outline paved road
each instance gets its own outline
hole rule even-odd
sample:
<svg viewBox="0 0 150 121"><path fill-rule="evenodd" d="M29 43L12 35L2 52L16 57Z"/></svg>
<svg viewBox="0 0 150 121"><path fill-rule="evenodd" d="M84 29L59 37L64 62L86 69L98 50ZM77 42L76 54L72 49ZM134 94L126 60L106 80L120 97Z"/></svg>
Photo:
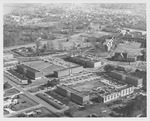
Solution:
<svg viewBox="0 0 150 121"><path fill-rule="evenodd" d="M4 77L4 81L5 80L8 82L17 89L22 92L27 96L33 100L37 102L38 102L38 103L43 105L47 108L52 112L55 114L57 114L59 111L55 108L47 103L41 99L37 97L32 94L31 94L25 90L23 89L15 83L11 81L8 77Z"/></svg>

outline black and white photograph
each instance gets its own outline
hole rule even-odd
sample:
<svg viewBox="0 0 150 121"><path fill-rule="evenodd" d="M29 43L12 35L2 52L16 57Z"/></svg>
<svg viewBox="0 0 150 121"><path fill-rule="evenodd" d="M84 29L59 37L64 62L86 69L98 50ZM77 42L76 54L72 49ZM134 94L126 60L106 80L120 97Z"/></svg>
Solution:
<svg viewBox="0 0 150 121"><path fill-rule="evenodd" d="M2 51L3 71L3 80L1 80L3 86L2 93L3 118L40 118L44 117L52 120L51 118L70 118L101 118L125 118L133 117L136 118L147 118L147 53L147 2L131 2L128 0L124 3L120 2L85 2L53 2L25 3L21 2L15 3L9 2L1 4L3 8L2 17L2 31L3 35L2 39L3 47Z"/></svg>

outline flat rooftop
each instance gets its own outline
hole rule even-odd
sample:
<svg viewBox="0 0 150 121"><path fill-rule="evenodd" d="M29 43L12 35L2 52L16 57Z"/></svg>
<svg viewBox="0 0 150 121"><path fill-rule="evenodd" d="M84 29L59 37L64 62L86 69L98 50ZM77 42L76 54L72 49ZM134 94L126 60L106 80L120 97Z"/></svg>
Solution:
<svg viewBox="0 0 150 121"><path fill-rule="evenodd" d="M88 61L95 62L99 62L101 60L97 60L92 58L93 59L81 56L74 56L76 57L72 57L72 58L84 61Z"/></svg>
<svg viewBox="0 0 150 121"><path fill-rule="evenodd" d="M65 69L66 68L56 65L52 64L47 67L43 69L42 68L42 72L52 74L55 72L53 71L57 71Z"/></svg>
<svg viewBox="0 0 150 121"><path fill-rule="evenodd" d="M91 94L89 93L94 94L98 94L102 96L111 94L112 93L117 92L123 89L128 87L130 85L117 83L118 82L114 81L108 80L104 78L100 78L102 79L97 79L93 81L86 82L81 84L78 84L71 86L70 87L83 93L87 93Z"/></svg>
<svg viewBox="0 0 150 121"><path fill-rule="evenodd" d="M28 78L24 76L20 76L15 70L6 70L18 78L22 80L28 80Z"/></svg>
<svg viewBox="0 0 150 121"><path fill-rule="evenodd" d="M32 62L27 62L23 63L24 65L34 69L36 70L40 70L39 71L51 65L50 63L42 61L30 61Z"/></svg>

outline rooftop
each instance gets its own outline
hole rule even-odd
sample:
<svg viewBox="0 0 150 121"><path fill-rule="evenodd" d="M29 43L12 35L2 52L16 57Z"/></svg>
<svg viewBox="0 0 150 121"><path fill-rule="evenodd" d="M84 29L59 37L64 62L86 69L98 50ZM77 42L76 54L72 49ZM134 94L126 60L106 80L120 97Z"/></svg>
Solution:
<svg viewBox="0 0 150 121"><path fill-rule="evenodd" d="M50 63L42 61L35 61L31 62L32 61L23 63L24 65L36 70L40 70L39 71L51 65Z"/></svg>
<svg viewBox="0 0 150 121"><path fill-rule="evenodd" d="M59 86L63 89L68 90L73 93L78 95L79 96L83 97L84 95L85 97L85 94L77 90L70 87L64 86Z"/></svg>

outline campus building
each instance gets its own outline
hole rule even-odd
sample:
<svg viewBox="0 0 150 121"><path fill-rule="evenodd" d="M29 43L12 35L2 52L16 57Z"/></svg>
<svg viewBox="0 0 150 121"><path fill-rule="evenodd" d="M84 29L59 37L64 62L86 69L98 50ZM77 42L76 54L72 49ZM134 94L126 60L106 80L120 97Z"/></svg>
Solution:
<svg viewBox="0 0 150 121"><path fill-rule="evenodd" d="M60 70L56 71L54 71L54 75L57 77L61 77L66 76L73 74L79 73L83 71L83 67L81 66L74 66L76 67L72 67Z"/></svg>
<svg viewBox="0 0 150 121"><path fill-rule="evenodd" d="M143 79L131 76L120 72L114 71L110 72L108 75L111 77L116 79L120 81L123 81L128 84L134 85L136 87L142 87Z"/></svg>
<svg viewBox="0 0 150 121"><path fill-rule="evenodd" d="M130 87L126 87L115 92L112 92L108 94L107 93L105 94L100 96L101 100L103 103L107 103L108 102L119 98L122 97L132 94L134 91L134 86L128 86Z"/></svg>
<svg viewBox="0 0 150 121"><path fill-rule="evenodd" d="M93 68L98 67L102 65L101 61L95 60L91 60L91 59L80 56L77 56L73 57L69 57L68 60L74 63L81 65L86 68Z"/></svg>
<svg viewBox="0 0 150 121"><path fill-rule="evenodd" d="M24 75L33 79L39 79L43 76L45 76L50 75L55 73L53 72L59 70L64 69L63 67L52 64L48 62L40 61L31 61L33 62L28 62L17 65L17 71Z"/></svg>
<svg viewBox="0 0 150 121"><path fill-rule="evenodd" d="M81 92L69 87L63 86L58 86L56 90L56 92L66 97L70 97L71 99L72 100L79 104L81 104L81 105L88 102L90 99L89 95L86 95Z"/></svg>
<svg viewBox="0 0 150 121"><path fill-rule="evenodd" d="M137 60L137 56L133 55L129 55L128 53L116 52L115 52L114 56L112 58L115 60L121 61L134 62Z"/></svg>

